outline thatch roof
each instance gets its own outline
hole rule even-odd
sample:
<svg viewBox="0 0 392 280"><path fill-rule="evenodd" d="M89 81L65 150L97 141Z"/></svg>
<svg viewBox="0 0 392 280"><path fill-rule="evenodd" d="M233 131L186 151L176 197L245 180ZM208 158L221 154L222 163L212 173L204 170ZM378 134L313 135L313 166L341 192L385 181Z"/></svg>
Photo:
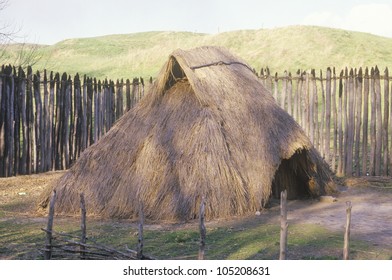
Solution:
<svg viewBox="0 0 392 280"><path fill-rule="evenodd" d="M203 47L187 51L177 50L171 55L148 94L139 104L121 118L99 142L85 150L75 164L54 186L57 192L56 211L62 213L79 213L79 193L85 193L88 213L109 217L136 218L141 201L147 218L159 220L183 220L196 218L202 197L206 198L206 214L209 218L239 215L259 210L265 206L272 195L278 194L280 189L288 188L289 199L304 195L317 196L324 194L334 186L328 168L297 123L277 105L270 92L265 89L247 63L220 47Z"/></svg>

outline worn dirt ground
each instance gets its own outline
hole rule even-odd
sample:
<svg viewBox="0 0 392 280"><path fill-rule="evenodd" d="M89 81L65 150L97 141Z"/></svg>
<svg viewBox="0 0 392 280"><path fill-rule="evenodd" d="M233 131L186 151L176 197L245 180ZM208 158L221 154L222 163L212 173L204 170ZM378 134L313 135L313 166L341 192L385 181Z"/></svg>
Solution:
<svg viewBox="0 0 392 280"><path fill-rule="evenodd" d="M289 227L304 224L319 225L339 234L344 232L346 217L346 202L350 201L352 205L351 235L353 239L365 241L370 244L370 250L374 251L376 260L380 250L383 252L383 256L392 257L392 179L383 177L367 177L363 178L342 180L341 192L336 197L336 202L324 202L313 200L297 200L288 202L288 215ZM12 224L19 224L26 225L26 231L30 231L30 235L42 236L40 228L44 226L46 220L45 213L36 213L37 200L47 185L61 176L64 172L50 172L45 174L4 178L0 178L0 221L3 225ZM260 216L251 215L251 216L227 220L209 221L206 226L210 228L219 227L227 227L234 230L245 230L259 224L279 224L279 206L276 201L270 209L264 210ZM20 247L19 242L14 242L0 245L6 252L0 252L0 259L16 258L20 255L24 258L36 258L35 254L29 252L36 244L34 238L31 248ZM195 227L194 223L181 224L149 225L146 229L153 230L174 230ZM68 223L77 224L74 219L62 218L61 222L64 226ZM8 232L0 228L0 240L9 240L3 235ZM22 254L17 254L18 251L26 251ZM368 253L365 258L371 258ZM25 238L22 234L19 238Z"/></svg>

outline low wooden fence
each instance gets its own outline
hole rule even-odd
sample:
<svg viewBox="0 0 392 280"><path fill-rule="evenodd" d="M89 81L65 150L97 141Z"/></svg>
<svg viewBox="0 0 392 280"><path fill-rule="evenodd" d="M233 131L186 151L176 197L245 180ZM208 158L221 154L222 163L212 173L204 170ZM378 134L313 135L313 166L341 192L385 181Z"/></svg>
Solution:
<svg viewBox="0 0 392 280"><path fill-rule="evenodd" d="M379 68L375 67L370 69L342 69L338 75L334 69L328 68L324 76L322 70L318 73L314 70L303 72L299 71L294 75L286 72L282 75L271 75L268 69L262 69L258 75L264 84L274 96L278 104L288 112L302 127L309 137L313 144L338 175L352 176L375 175L392 175L392 108L390 84L390 76L387 68L381 75Z"/></svg>
<svg viewBox="0 0 392 280"><path fill-rule="evenodd" d="M111 81L107 80L101 81L94 78L76 76L72 78L65 73L61 74L46 71L42 73L36 72L35 75L30 67L25 71L9 66L2 66L0 74L0 177L14 176L20 174L28 174L68 168L85 148L94 143L111 128L115 121L138 102L144 94L144 81L140 79Z"/></svg>
<svg viewBox="0 0 392 280"><path fill-rule="evenodd" d="M137 250L133 250L125 246L125 251L121 251L117 249L98 243L90 238L87 237L87 213L85 203L84 194L80 194L81 220L81 235L79 236L65 233L61 233L53 230L56 196L56 192L54 191L51 198L49 206L49 211L47 227L41 229L46 233L45 247L39 250L44 259L62 259L105 260L137 260L150 260L155 259L150 256L143 254L143 229L144 219L142 209L141 212L141 217L139 217L139 229Z"/></svg>
<svg viewBox="0 0 392 280"><path fill-rule="evenodd" d="M125 246L125 251L121 251L113 248L106 245L100 244L87 237L86 222L87 216L86 205L83 192L80 195L81 221L81 232L80 236L57 232L53 230L53 226L55 214L56 191L53 191L52 196L50 200L47 227L41 229L46 233L45 246L39 250L44 259L57 259L110 260L114 259L135 260L153 260L157 258L146 255L143 250L144 246L144 240L143 231L145 220L142 203L139 208L138 239L136 251ZM287 257L288 223L287 215L288 211L287 200L287 190L281 192L280 207L280 246L279 259L284 261ZM205 260L205 255L207 232L205 221L205 198L203 197L199 210L199 245L198 260ZM346 223L344 236L343 259L348 260L349 258L350 246L351 209L352 207L351 202L346 202Z"/></svg>

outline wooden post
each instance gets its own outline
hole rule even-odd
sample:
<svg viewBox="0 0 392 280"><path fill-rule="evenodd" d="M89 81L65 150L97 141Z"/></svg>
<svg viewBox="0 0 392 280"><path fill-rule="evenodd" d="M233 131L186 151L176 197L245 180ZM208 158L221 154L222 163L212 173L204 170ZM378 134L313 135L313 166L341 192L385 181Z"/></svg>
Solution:
<svg viewBox="0 0 392 280"><path fill-rule="evenodd" d="M68 169L70 165L70 159L71 155L70 146L70 138L72 117L71 115L72 111L71 106L72 108L72 102L71 104L72 98L71 96L72 92L72 82L70 78L70 76L67 80L67 75L65 75L65 84L66 82L64 109L63 130L63 144L64 155L63 153L64 158L63 163L64 161L63 169Z"/></svg>
<svg viewBox="0 0 392 280"><path fill-rule="evenodd" d="M86 148L94 143L94 135L93 116L94 118L93 111L94 104L93 103L94 93L95 89L94 90L95 85L92 78L88 78L87 81L87 106L86 110L87 118L87 133Z"/></svg>
<svg viewBox="0 0 392 280"><path fill-rule="evenodd" d="M15 95L14 104L14 174L16 175L20 174L20 170L21 170L20 166L21 150L21 141L22 139L20 121L21 123L21 114L20 110L21 106L20 93L20 82L15 68L13 66L14 78L15 76L14 87L14 92L15 90L14 97Z"/></svg>
<svg viewBox="0 0 392 280"><path fill-rule="evenodd" d="M5 93L6 103L5 111L6 111L4 136L5 140L5 151L6 151L4 155L6 160L5 163L5 172L6 170L5 176L14 176L13 168L14 156L14 96L14 78L12 72L12 67L7 65L6 70L7 79L6 77L5 82Z"/></svg>
<svg viewBox="0 0 392 280"><path fill-rule="evenodd" d="M307 108L305 108L305 77L306 73L305 72L301 73L300 70L298 70L300 74L299 75L300 80L299 81L299 85L298 104L298 119L300 124L304 131L306 127L306 120L305 122L306 116L306 112Z"/></svg>
<svg viewBox="0 0 392 280"><path fill-rule="evenodd" d="M343 96L343 69L340 73L339 81L339 85L338 106L338 113L337 117L338 121L338 152L339 154L338 159L337 174L339 175L343 175L343 127L342 123L343 115L343 111L342 107L343 101L342 102Z"/></svg>
<svg viewBox="0 0 392 280"><path fill-rule="evenodd" d="M66 81L67 77L66 73L63 73L61 77L60 89L58 93L57 104L57 109L58 109L57 113L58 123L58 130L56 130L58 134L57 137L58 163L58 167L55 169L64 169L65 167L64 156L64 138L65 136L63 131L64 131L65 106L64 107L65 102L66 90Z"/></svg>
<svg viewBox="0 0 392 280"><path fill-rule="evenodd" d="M386 176L388 175L389 153L388 137L389 135L389 117L390 119L389 110L389 89L388 72L388 68L386 68L384 74L384 112L383 133L383 175Z"/></svg>
<svg viewBox="0 0 392 280"><path fill-rule="evenodd" d="M292 103L292 77L291 72L289 72L287 84L287 95L288 93L287 100L287 110L290 115L293 116Z"/></svg>
<svg viewBox="0 0 392 280"><path fill-rule="evenodd" d="M328 164L331 164L330 157L330 144L331 140L330 136L331 116L331 70L328 66L326 74L326 78L325 105L325 115L324 136L324 155L325 159ZM333 103L336 100L332 100Z"/></svg>
<svg viewBox="0 0 392 280"><path fill-rule="evenodd" d="M103 123L103 128L101 132L102 133L101 136L103 136L109 130L110 126L109 127L110 117L110 112L109 110L110 106L109 101L110 103L109 92L109 85L107 79L105 79L105 81L103 83L103 99L102 108L104 113L103 116L103 120L102 125Z"/></svg>
<svg viewBox="0 0 392 280"><path fill-rule="evenodd" d="M126 111L129 111L131 107L131 90L130 81L128 78L126 81Z"/></svg>
<svg viewBox="0 0 392 280"><path fill-rule="evenodd" d="M99 94L100 90L100 80L97 85L97 82L95 78L94 79L93 95L94 101L94 136L93 134L94 143L96 143L99 139L100 134L99 134L100 114L99 115L100 109L100 98ZM99 85L99 89L98 87Z"/></svg>
<svg viewBox="0 0 392 280"><path fill-rule="evenodd" d="M144 79L141 77L140 76L140 81L141 85L140 90L140 96L138 101L140 101L144 96L144 88L145 90L144 86L145 87L144 83Z"/></svg>
<svg viewBox="0 0 392 280"><path fill-rule="evenodd" d="M86 210L84 194L82 192L80 195L81 219L81 236L80 243L81 241L80 250L80 255L81 259L84 259L85 257L85 252L84 252L86 248L85 247L83 244L85 244L87 239L86 236Z"/></svg>
<svg viewBox="0 0 392 280"><path fill-rule="evenodd" d="M287 190L285 190L281 192L281 202L280 206L281 214L280 221L281 219L280 238L280 255L279 259L281 260L285 260L287 255L287 231L288 227L287 216Z"/></svg>
<svg viewBox="0 0 392 280"><path fill-rule="evenodd" d="M372 66L371 70L370 79L370 103L371 107L370 132L370 167L369 165L370 172L369 172L371 176L375 176L375 159L376 143L375 139L376 133L376 102L374 80L374 69Z"/></svg>
<svg viewBox="0 0 392 280"><path fill-rule="evenodd" d="M284 111L285 109L286 98L287 88L287 84L288 80L287 71L285 71L284 74L284 76L282 80L282 84L281 101L280 99L281 107Z"/></svg>
<svg viewBox="0 0 392 280"><path fill-rule="evenodd" d="M324 83L322 71L320 69L320 84L322 101L321 102L321 114L319 126L318 131L319 142L320 152L321 152L323 157L329 165L329 160L326 159L326 144L324 143L328 143L328 147L329 146L330 140L329 138L328 141L325 140L326 130L326 96L324 87ZM318 105L316 108L317 112L316 111L316 116L318 116Z"/></svg>
<svg viewBox="0 0 392 280"><path fill-rule="evenodd" d="M279 104L278 101L278 75L276 71L274 81L274 97L277 104Z"/></svg>
<svg viewBox="0 0 392 280"><path fill-rule="evenodd" d="M355 174L356 176L360 176L360 166L361 162L360 161L360 139L362 120L362 84L363 80L362 73L362 68L360 68L358 74L356 78L355 88L356 102L356 107L355 126L356 124L355 133L355 147L354 160L356 167ZM363 156L365 156L364 153Z"/></svg>
<svg viewBox="0 0 392 280"><path fill-rule="evenodd" d="M104 108L105 112L104 119L104 128L105 126L104 132L102 135L106 134L109 131L110 127L110 118L111 114L110 110L111 106L110 104L111 100L110 95L110 88L109 81L106 79L105 79L103 91L104 91L105 105Z"/></svg>
<svg viewBox="0 0 392 280"><path fill-rule="evenodd" d="M110 80L108 84L109 88L108 87L109 99L109 121L109 129L105 132L108 132L113 125L116 117L115 112L116 108L115 96L116 98L115 91L115 87L114 82Z"/></svg>
<svg viewBox="0 0 392 280"><path fill-rule="evenodd" d="M55 160L54 164L56 170L62 169L62 147L61 149L62 143L62 129L63 101L65 86L65 82L62 77L60 81L60 74L56 72L55 77L56 85L55 96L56 94L55 119L54 127L55 132L53 146L54 144L54 160Z"/></svg>
<svg viewBox="0 0 392 280"><path fill-rule="evenodd" d="M203 197L200 205L199 216L199 226L200 236L199 249L198 258L199 260L203 260L204 259L205 251L205 246L206 232L206 228L204 223L205 217L205 198Z"/></svg>
<svg viewBox="0 0 392 280"><path fill-rule="evenodd" d="M306 72L305 76L305 80L304 85L305 89L303 92L305 96L304 97L304 103L305 107L303 108L304 110L304 123L305 131L309 138L310 132L310 119L311 121L310 114L310 109L309 82L309 78L310 74ZM311 139L312 144L313 142L312 137L310 137Z"/></svg>
<svg viewBox="0 0 392 280"><path fill-rule="evenodd" d="M312 103L313 109L313 115L310 116L312 121L314 137L314 141L316 149L321 152L320 145L320 134L318 118L318 103L319 105L318 98L317 88L316 77L316 72L313 68L312 73L312 83L313 91L312 89L313 99L313 105Z"/></svg>
<svg viewBox="0 0 392 280"><path fill-rule="evenodd" d="M29 66L27 69L27 77L26 100L26 122L28 127L27 134L28 147L27 148L27 174L35 173L35 155L34 150L35 152L34 145L35 141L34 140L34 133L33 126L34 128L33 97L33 87L32 72L32 68Z"/></svg>
<svg viewBox="0 0 392 280"><path fill-rule="evenodd" d="M266 86L269 91L272 92L272 78L270 72L270 70L267 66L266 71Z"/></svg>
<svg viewBox="0 0 392 280"><path fill-rule="evenodd" d="M49 170L54 170L55 155L54 153L55 133L54 110L55 106L54 102L55 82L53 78L53 72L50 73L49 94L49 112L48 129L50 130L48 133L49 138L48 139L48 145L49 151L47 152L51 154L48 155L48 164Z"/></svg>
<svg viewBox="0 0 392 280"><path fill-rule="evenodd" d="M138 259L142 259L143 257L143 248L144 244L143 235L144 215L143 205L140 201L139 208L139 217L138 234L138 238L137 253L137 257Z"/></svg>
<svg viewBox="0 0 392 280"><path fill-rule="evenodd" d="M380 75L378 67L376 65L375 71L375 75L374 80L375 84L376 106L376 141L375 162L375 175L380 177L381 173L381 169L382 147L382 133L383 135L382 126L382 111L381 96Z"/></svg>
<svg viewBox="0 0 392 280"><path fill-rule="evenodd" d="M20 101L21 126L22 134L22 143L21 160L21 164L20 173L22 174L26 174L27 172L27 128L28 130L26 123L26 83L25 74L21 67L19 67L19 71L18 75L20 86L20 91L19 95Z"/></svg>
<svg viewBox="0 0 392 280"><path fill-rule="evenodd" d="M86 76L85 74L83 79L82 96L82 109L81 107L82 114L81 135L81 143L80 152L84 151L88 145L89 131L90 125L89 127L89 122L91 117L90 113L88 109L89 108L88 103L88 94L87 92L88 88L88 84L87 86L88 81Z"/></svg>
<svg viewBox="0 0 392 280"><path fill-rule="evenodd" d="M315 71L313 68L311 71L309 85L311 82L311 86L309 88L309 132L310 140L315 148L318 149L315 136L315 121L314 117L315 105L315 97L317 93L315 91L315 85L314 87L315 81Z"/></svg>
<svg viewBox="0 0 392 280"><path fill-rule="evenodd" d="M116 85L116 120L120 118L123 114L123 94L122 89L123 85L123 81L121 79L121 84L119 80L117 80Z"/></svg>
<svg viewBox="0 0 392 280"><path fill-rule="evenodd" d="M42 109L42 104L40 86L40 74L38 71L37 73L34 77L34 88L35 110L35 133L36 161L36 172L39 173L43 171L42 167L44 144L43 146L42 127L43 120Z"/></svg>
<svg viewBox="0 0 392 280"><path fill-rule="evenodd" d="M348 96L348 68L346 67L344 72L343 97L344 97L343 102L342 112L343 114L343 122L344 126L343 131L344 144L342 145L343 149L343 174L347 176L347 164L346 166L347 160L347 149L348 129L348 111L347 107L349 94Z"/></svg>
<svg viewBox="0 0 392 280"><path fill-rule="evenodd" d="M135 105L138 91L138 82L136 78L133 78L132 83L131 100L131 105L130 109L131 108Z"/></svg>
<svg viewBox="0 0 392 280"><path fill-rule="evenodd" d="M48 222L46 230L46 248L44 256L45 259L47 260L51 259L52 255L52 234L54 215L54 209L56 198L56 191L53 191L49 206L49 211Z"/></svg>
<svg viewBox="0 0 392 280"><path fill-rule="evenodd" d="M333 75L332 94L332 109L334 121L333 136L333 144L332 163L332 171L336 173L336 159L338 148L337 144L338 142L338 124L337 126L338 121L336 100L336 77L335 68L333 68Z"/></svg>
<svg viewBox="0 0 392 280"><path fill-rule="evenodd" d="M48 85L47 72L48 71L44 70L44 81L43 79L44 87L44 91L43 112L43 120L42 118L43 123L40 125L43 125L42 132L42 142L44 146L43 148L42 161L43 161L42 165L43 165L42 169L44 172L49 170L49 163L51 154L49 145L49 141L51 132L51 128L49 126L49 94Z"/></svg>
<svg viewBox="0 0 392 280"><path fill-rule="evenodd" d="M346 167L345 172L345 176L352 176L353 170L353 151L355 128L355 113L354 78L354 73L352 68L349 74L348 80L347 91L346 99L348 99L347 115L346 134L346 141L345 145L346 149L345 166Z"/></svg>
<svg viewBox="0 0 392 280"><path fill-rule="evenodd" d="M365 71L364 79L363 106L363 121L362 132L363 130L362 137L362 175L366 175L367 173L367 161L369 157L368 156L368 122L369 100L369 80L368 69L366 66Z"/></svg>
<svg viewBox="0 0 392 280"><path fill-rule="evenodd" d="M301 120L299 112L300 110L300 99L299 92L301 81L301 73L298 69L296 79L297 81L294 94L294 102L293 106L294 112L293 116L296 121L300 124L301 124Z"/></svg>
<svg viewBox="0 0 392 280"><path fill-rule="evenodd" d="M82 108L82 95L81 84L79 76L79 74L76 74L74 78L74 110L73 119L73 128L71 131L71 138L73 142L73 146L71 148L71 153L72 157L71 162L72 162L78 158L80 154L81 148L82 136L81 138L82 128L82 120L84 113L83 115Z"/></svg>
<svg viewBox="0 0 392 280"><path fill-rule="evenodd" d="M351 216L351 211L352 207L351 202L346 202L346 207L347 205L346 212L346 225L344 239L343 260L348 260L349 258L349 254L350 236Z"/></svg>

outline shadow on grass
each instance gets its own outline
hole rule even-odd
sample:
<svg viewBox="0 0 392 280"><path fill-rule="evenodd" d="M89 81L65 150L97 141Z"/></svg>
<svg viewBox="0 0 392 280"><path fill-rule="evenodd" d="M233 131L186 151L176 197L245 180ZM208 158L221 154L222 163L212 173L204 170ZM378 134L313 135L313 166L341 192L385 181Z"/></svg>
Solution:
<svg viewBox="0 0 392 280"><path fill-rule="evenodd" d="M268 223L244 222L239 221L228 226L207 226L206 253L205 258L218 260L223 259L241 259L245 260L258 259L274 260L279 258L279 233L280 229L278 225ZM343 237L320 226L311 224L289 224L287 258L308 260L319 259L341 259L343 243ZM194 224L185 228L180 227L174 230L163 229L144 229L144 253L159 259L197 259L199 244L199 238L198 225ZM45 234L40 230L40 226L35 222L17 222L13 220L0 221L0 249L1 259L42 259L39 250L45 242ZM130 248L136 248L137 240L137 225L124 222L98 221L93 221L88 222L88 239L125 251L125 244ZM390 259L392 256L386 252L376 253L369 249L370 245L365 242L353 240L351 244L351 255L353 259ZM79 221L67 219L55 222L55 231L76 235L80 235Z"/></svg>
<svg viewBox="0 0 392 280"><path fill-rule="evenodd" d="M0 221L0 259L41 259L38 249L40 245L44 241L42 232L35 223L17 223L11 220L5 221Z"/></svg>

